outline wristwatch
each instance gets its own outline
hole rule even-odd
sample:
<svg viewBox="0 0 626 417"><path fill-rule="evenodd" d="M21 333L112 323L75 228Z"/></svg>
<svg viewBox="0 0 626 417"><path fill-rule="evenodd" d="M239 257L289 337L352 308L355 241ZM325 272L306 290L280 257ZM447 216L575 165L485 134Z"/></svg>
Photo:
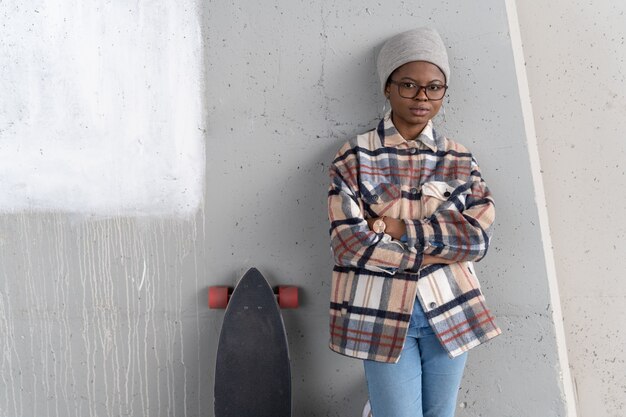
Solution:
<svg viewBox="0 0 626 417"><path fill-rule="evenodd" d="M384 233L386 228L386 224L384 221L384 216L375 221L373 224L373 231L376 233L381 234L379 233Z"/></svg>

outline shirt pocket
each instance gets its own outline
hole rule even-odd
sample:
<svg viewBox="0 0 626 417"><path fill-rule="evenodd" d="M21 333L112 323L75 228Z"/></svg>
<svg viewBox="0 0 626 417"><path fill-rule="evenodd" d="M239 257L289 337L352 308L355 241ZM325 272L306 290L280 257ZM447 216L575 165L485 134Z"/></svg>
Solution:
<svg viewBox="0 0 626 417"><path fill-rule="evenodd" d="M438 210L454 210L462 212L465 207L466 196L471 193L471 188L468 183L460 180L446 181L431 181L423 184L421 190L421 213L424 218L429 217Z"/></svg>
<svg viewBox="0 0 626 417"><path fill-rule="evenodd" d="M373 183L363 180L361 193L363 202L369 207L371 213L371 217L378 217L385 216L393 218L399 218L402 193L400 186L392 183Z"/></svg>

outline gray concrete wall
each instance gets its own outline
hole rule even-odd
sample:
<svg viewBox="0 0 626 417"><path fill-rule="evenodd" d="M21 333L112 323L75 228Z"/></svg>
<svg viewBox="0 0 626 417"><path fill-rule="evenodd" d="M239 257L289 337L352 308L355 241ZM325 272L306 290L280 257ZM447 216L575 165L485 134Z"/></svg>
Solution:
<svg viewBox="0 0 626 417"><path fill-rule="evenodd" d="M422 24L437 27L449 47L452 75L445 119L437 120L437 127L473 150L496 197L498 213L494 242L489 256L477 266L483 288L505 334L471 353L459 400L458 416L565 416L565 406L535 192L505 5L496 0L477 3L458 1L383 4L368 0L333 4L322 1L258 3L189 1L168 4L150 19L145 18L152 5L116 9L103 16L103 28L114 24L118 13L145 30L157 25L181 46L192 43L196 60L178 61L179 51L163 48L151 36L139 41L137 49L155 51L146 64L178 81L199 69L204 85L189 102L119 122L143 126L166 124L181 113L203 114L202 121L179 135L201 134L206 144L203 201L193 216L175 204L154 214L148 206L130 213L115 206L92 217L79 203L58 211L4 210L0 223L0 416L211 416L215 349L223 313L206 309L206 290L209 285L233 284L249 266L258 266L274 284L287 283L302 287L302 309L284 312L292 356L295 416L358 416L366 397L361 362L336 355L327 350L327 314L331 268L326 219L327 166L335 151L348 138L373 126L383 109L374 69L374 50L390 35ZM14 27L29 34L31 15L13 15L17 2L0 6ZM55 16L98 19L98 13L56 4ZM177 129L160 138L194 162L194 147L176 147ZM15 109L5 106L0 113L2 125L26 123ZM2 74L2 97L21 76L11 72ZM44 138L50 133L43 120L27 119ZM102 61L96 66L104 74L125 76ZM37 12L40 26L50 25L43 2ZM3 129L1 143L17 143L21 138ZM169 103L167 96L156 95L150 103L158 108ZM119 43L138 43L135 37L120 35ZM40 42L64 43L60 35ZM111 40L100 28L94 32L105 41ZM119 153L113 147L107 157L115 160ZM182 180L181 189L194 181ZM138 93L149 97L149 88Z"/></svg>
<svg viewBox="0 0 626 417"><path fill-rule="evenodd" d="M625 268L626 196L624 192L626 149L624 142L626 99L625 61L626 9L624 2L592 2L559 0L552 2L518 2L520 20L545 187L558 280L562 299L564 323L572 376L575 383L579 417L614 417L626 415L626 366L624 360L626 310L624 306L626 283L623 278Z"/></svg>

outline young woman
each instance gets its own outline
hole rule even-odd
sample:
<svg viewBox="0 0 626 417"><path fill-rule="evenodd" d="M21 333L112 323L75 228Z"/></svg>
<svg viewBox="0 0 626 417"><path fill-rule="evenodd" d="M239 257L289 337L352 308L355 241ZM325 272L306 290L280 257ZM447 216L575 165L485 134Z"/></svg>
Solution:
<svg viewBox="0 0 626 417"><path fill-rule="evenodd" d="M473 156L464 146L441 135L433 129L432 119L440 111L448 86L450 71L446 49L438 33L431 28L420 28L399 34L387 41L379 53L377 67L382 90L392 107L376 128L351 140L342 146L332 163L328 205L332 248L334 256L330 317L331 349L347 356L363 359L373 417L452 417L468 350L501 333L486 305L472 263L483 258L488 250L494 216L494 202Z"/></svg>

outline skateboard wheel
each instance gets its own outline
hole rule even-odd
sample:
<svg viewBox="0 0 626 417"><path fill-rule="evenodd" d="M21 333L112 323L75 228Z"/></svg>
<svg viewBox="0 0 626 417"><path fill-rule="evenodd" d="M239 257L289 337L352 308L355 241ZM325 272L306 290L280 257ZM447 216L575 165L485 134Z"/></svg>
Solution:
<svg viewBox="0 0 626 417"><path fill-rule="evenodd" d="M214 309L223 309L227 307L229 295L229 291L228 287L222 286L214 286L210 287L209 286L208 299L209 308Z"/></svg>
<svg viewBox="0 0 626 417"><path fill-rule="evenodd" d="M278 289L278 303L280 307L285 309L290 308L298 308L299 306L298 287L292 286L280 286Z"/></svg>

